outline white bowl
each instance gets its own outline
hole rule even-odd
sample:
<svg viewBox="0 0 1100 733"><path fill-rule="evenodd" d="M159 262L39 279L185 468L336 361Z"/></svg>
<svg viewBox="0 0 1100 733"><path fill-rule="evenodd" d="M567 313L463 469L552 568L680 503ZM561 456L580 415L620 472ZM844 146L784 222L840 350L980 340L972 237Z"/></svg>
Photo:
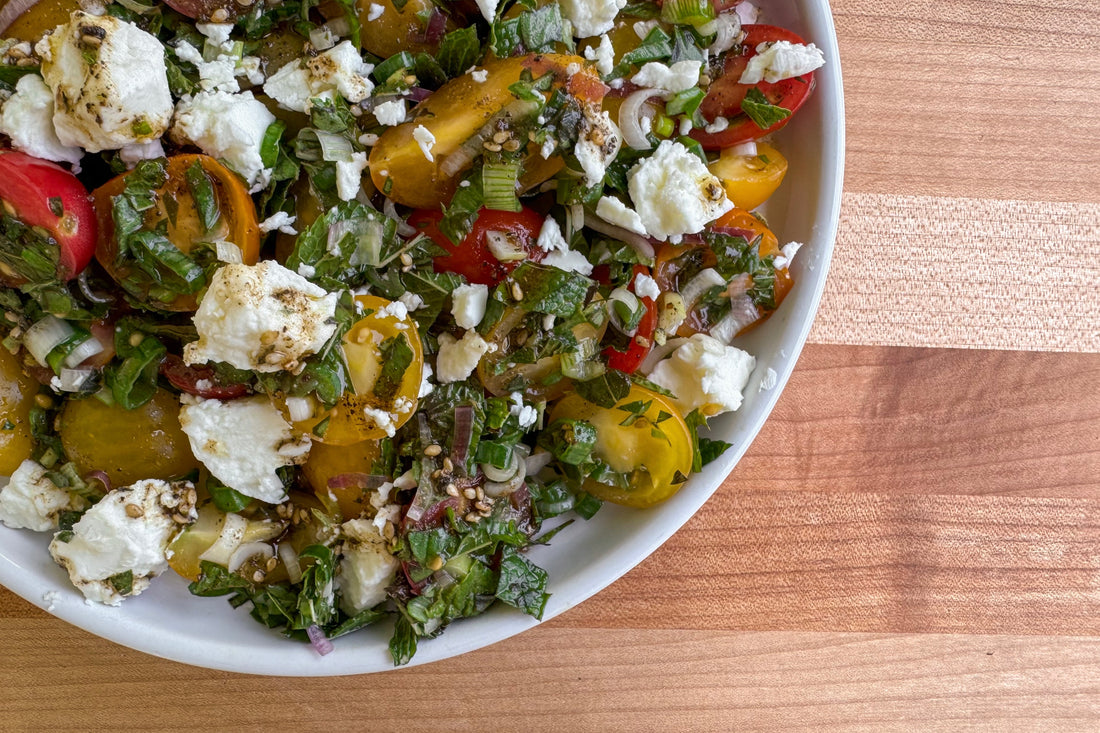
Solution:
<svg viewBox="0 0 1100 733"><path fill-rule="evenodd" d="M742 409L712 422L712 435L732 443L732 449L691 479L676 496L658 507L642 511L607 505L590 521L579 520L556 537L551 546L532 548L531 558L549 572L551 596L543 616L546 620L584 601L637 565L682 526L721 484L757 434L788 379L807 336L822 293L838 223L843 174L844 122L840 68L834 27L827 0L762 0L765 22L793 30L822 49L828 63L817 74L817 90L777 139L791 166L786 182L768 204L768 219L781 240L806 243L793 264L794 288L779 310L738 345L756 355L758 366L747 388ZM116 608L87 604L47 554L47 535L0 527L0 584L60 618L101 637L147 653L201 667L267 675L320 676L354 674L392 669L387 645L391 627L387 624L336 640L334 652L322 658L307 644L292 642L252 621L245 609L233 610L223 598L193 598L184 581L168 572L142 595ZM538 621L500 604L482 617L455 622L437 639L422 642L411 664L423 664L487 646L533 627ZM764 379L775 382L769 390L760 385Z"/></svg>

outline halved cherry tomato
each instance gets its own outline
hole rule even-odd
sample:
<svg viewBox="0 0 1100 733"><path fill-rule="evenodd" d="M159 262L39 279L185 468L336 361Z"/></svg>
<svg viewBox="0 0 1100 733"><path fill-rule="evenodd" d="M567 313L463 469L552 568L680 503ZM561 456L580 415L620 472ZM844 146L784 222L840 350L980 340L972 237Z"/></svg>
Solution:
<svg viewBox="0 0 1100 733"><path fill-rule="evenodd" d="M169 157L166 164L167 182L154 193L155 203L145 214L145 227L150 229L167 220L167 238L185 255L200 243L221 240L233 243L240 248L243 264L255 264L259 257L260 234L254 205L242 180L215 159L204 155L187 154ZM118 243L115 234L112 197L122 194L132 171L115 178L93 191L92 195L99 224L98 241L95 251L96 258L108 273L132 295L166 310L189 311L198 307L195 294L182 293L171 299L153 298L150 294L157 283L134 263L117 261ZM205 228L187 178L188 172L197 162L214 192L218 207L219 216L211 231Z"/></svg>
<svg viewBox="0 0 1100 733"><path fill-rule="evenodd" d="M639 321L635 334L625 352L610 346L604 349L604 354L607 359L608 367L628 374L635 372L652 349L652 339L657 323L657 315L656 304L652 297L640 297L639 299L645 308L645 312ZM633 292L638 275L642 274L649 275L649 268L642 265L636 265L628 288Z"/></svg>
<svg viewBox="0 0 1100 733"><path fill-rule="evenodd" d="M649 507L667 499L678 491L691 470L693 454L691 433L678 409L669 398L634 384L627 396L611 409L598 406L571 392L554 405L548 419L548 425L559 419L585 420L595 427L598 437L594 454L614 471L627 476L622 487L585 479L584 490L606 501L640 508Z"/></svg>
<svg viewBox="0 0 1100 733"><path fill-rule="evenodd" d="M719 158L708 164L709 170L720 179L728 197L737 208L745 210L755 209L772 195L782 182L788 169L788 163L785 157L769 144L757 143L756 153L752 155L741 154L732 148L723 150Z"/></svg>
<svg viewBox="0 0 1100 733"><path fill-rule="evenodd" d="M400 319L386 310L392 302L377 296L360 294L355 300L368 311L343 337L342 344L350 376L351 386L334 408L296 423L295 427L304 432L313 431L319 441L333 445L346 446L366 440L377 440L391 435L415 414L422 380L423 364L423 348L415 321L408 315ZM412 352L410 364L385 394L378 394L380 379L384 374L385 360L382 344L392 339L402 339ZM318 425L328 420L322 431Z"/></svg>
<svg viewBox="0 0 1100 733"><path fill-rule="evenodd" d="M318 442L313 443L308 459L302 467L303 476L310 487L318 497L333 497L344 520L358 518L369 505L367 501L370 491L352 481L345 482L338 486L331 485L330 480L343 474L370 474L372 462L381 455L381 442L377 440L368 440L345 446L339 446Z"/></svg>
<svg viewBox="0 0 1100 733"><path fill-rule="evenodd" d="M252 392L248 384L234 382L227 383L220 381L214 368L205 364L186 365L180 355L168 354L160 364L159 371L172 385L183 392L207 399L227 400L242 397Z"/></svg>
<svg viewBox="0 0 1100 733"><path fill-rule="evenodd" d="M755 85L741 84L739 80L759 44L784 40L796 44L804 44L804 40L790 31L770 25L754 24L742 26L746 34L740 54L731 52L726 55L722 75L712 82L700 107L703 116L710 122L721 116L729 120L729 126L721 132L709 133L701 128L694 128L689 134L707 150L718 150L762 137L783 127L790 120L790 116L763 130L741 112L741 104L749 90L755 87L762 93L769 103L789 110L793 115L805 102L814 86L814 72L773 83L762 81Z"/></svg>
<svg viewBox="0 0 1100 733"><path fill-rule="evenodd" d="M436 272L452 272L462 275L471 283L495 285L524 260L540 261L546 254L535 243L543 223L543 217L524 206L520 212L508 212L482 208L470 232L460 245L456 246L442 233L438 225L444 216L438 211L418 211L409 217L408 223L421 231L450 254L435 258L433 267ZM490 250L490 237L499 236L507 240L516 251L518 259L510 261L500 261Z"/></svg>
<svg viewBox="0 0 1100 733"><path fill-rule="evenodd" d="M97 224L90 198L83 184L70 172L58 165L16 151L0 150L0 201L6 214L31 227L41 227L58 245L56 276L63 281L74 278L87 266L95 250ZM18 252L9 258L0 253L0 280L11 287L23 284L28 280L21 270L23 264Z"/></svg>

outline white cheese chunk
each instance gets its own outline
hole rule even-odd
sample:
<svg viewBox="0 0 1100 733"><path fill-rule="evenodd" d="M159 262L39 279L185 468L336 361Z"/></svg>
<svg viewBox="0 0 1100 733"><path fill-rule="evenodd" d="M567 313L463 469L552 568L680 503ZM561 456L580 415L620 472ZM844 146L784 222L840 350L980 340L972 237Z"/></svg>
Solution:
<svg viewBox="0 0 1100 733"><path fill-rule="evenodd" d="M472 374L483 355L489 351L489 346L475 330L468 330L459 341L446 332L439 336L439 348L436 365L436 372L438 383L445 384L464 380Z"/></svg>
<svg viewBox="0 0 1100 733"><path fill-rule="evenodd" d="M626 6L628 0L560 0L561 14L572 23L574 37L583 38L598 36L611 30L614 26L614 22L619 10Z"/></svg>
<svg viewBox="0 0 1100 733"><path fill-rule="evenodd" d="M412 135L428 162L434 162L434 156L432 152L436 139L432 132L421 124L414 128Z"/></svg>
<svg viewBox="0 0 1100 733"><path fill-rule="evenodd" d="M639 273L634 280L634 291L637 296L643 298L651 298L655 300L660 296L660 289L656 281L651 277L643 273Z"/></svg>
<svg viewBox="0 0 1100 733"><path fill-rule="evenodd" d="M175 55L182 61L189 62L195 66L199 75L199 87L204 90L212 90L217 89L230 92L236 92L241 89L236 79L238 74L237 61L234 57L223 53L208 61L204 57L200 51L187 42L180 40L175 48Z"/></svg>
<svg viewBox="0 0 1100 733"><path fill-rule="evenodd" d="M64 162L75 165L82 159L83 152L79 147L63 145L55 132L53 120L55 110L53 94L41 78L29 73L18 80L14 94L5 102L0 114L0 132L10 137L12 147L29 155L51 161Z"/></svg>
<svg viewBox="0 0 1100 733"><path fill-rule="evenodd" d="M56 486L46 475L46 469L35 461L27 459L23 461L12 474L7 485L0 489L0 522L13 529L24 528L39 532L55 529L58 525L58 514L83 504L82 500L74 499L69 492Z"/></svg>
<svg viewBox="0 0 1100 733"><path fill-rule="evenodd" d="M804 244L797 242L791 242L781 247L781 253L775 256L773 263L776 270L788 268L797 253Z"/></svg>
<svg viewBox="0 0 1100 733"><path fill-rule="evenodd" d="M199 92L193 97L183 97L178 106L172 134L179 142L189 142L197 146L206 154L223 160L242 176L254 192L266 186L272 171L264 166L260 150L268 128L276 119L263 103L253 97L251 92L233 94L223 91Z"/></svg>
<svg viewBox="0 0 1100 733"><path fill-rule="evenodd" d="M227 486L244 495L269 503L279 503L287 497L283 483L275 471L281 467L305 463L311 446L309 434L295 435L290 425L268 397L260 395L225 401L196 398L184 394L179 417L183 431L187 434L193 454L210 472Z"/></svg>
<svg viewBox="0 0 1100 733"><path fill-rule="evenodd" d="M486 284L464 284L457 287L452 293L452 303L451 312L455 319L456 324L463 329L472 329L477 327L485 315L488 296L488 288Z"/></svg>
<svg viewBox="0 0 1100 733"><path fill-rule="evenodd" d="M261 232L266 233L277 230L283 233L291 235L297 234L296 230L293 226L296 220L296 216L283 211L277 211L265 220L259 223L259 228ZM304 263L300 263L299 268L300 275L303 266L309 269L314 269Z"/></svg>
<svg viewBox="0 0 1100 733"><path fill-rule="evenodd" d="M549 216L545 219L537 240L537 246L548 254L542 259L541 264L572 272L576 272L586 276L591 274L593 266L583 254L570 249L561 232L560 227L553 217Z"/></svg>
<svg viewBox="0 0 1100 733"><path fill-rule="evenodd" d="M237 368L263 372L290 371L296 373L301 371L303 358L318 353L336 330L334 315L338 296L323 289L274 261L263 261L255 265L228 264L218 269L194 316L194 323L200 339L184 346L183 357L187 365L221 360Z"/></svg>
<svg viewBox="0 0 1100 733"><path fill-rule="evenodd" d="M377 105L374 109L374 113L379 124L387 126L395 126L405 121L406 117L406 103L402 98L389 101Z"/></svg>
<svg viewBox="0 0 1100 733"><path fill-rule="evenodd" d="M385 10L385 6L375 3L370 3L368 8L367 21L371 22L376 20L384 14Z"/></svg>
<svg viewBox="0 0 1100 733"><path fill-rule="evenodd" d="M628 175L628 190L645 229L651 237L678 242L683 234L700 232L705 225L733 208L720 181L707 168L703 161L679 142L663 140L652 155L642 160L632 168Z"/></svg>
<svg viewBox="0 0 1100 733"><path fill-rule="evenodd" d="M782 40L772 43L762 43L756 46L757 53L749 61L738 82L744 84L756 84L762 81L773 83L803 75L822 67L825 62L823 54L814 44L793 44L788 41Z"/></svg>
<svg viewBox="0 0 1100 733"><path fill-rule="evenodd" d="M130 169L134 168L137 164L143 160L165 157L165 153L162 142L159 139L143 143L137 143L125 146L119 150L119 159Z"/></svg>
<svg viewBox="0 0 1100 733"><path fill-rule="evenodd" d="M607 111L594 113L586 107L574 153L585 174L585 181L588 186L596 186L602 182L607 168L616 157L622 146L622 134L611 118Z"/></svg>
<svg viewBox="0 0 1100 733"><path fill-rule="evenodd" d="M610 196L602 196L597 203L596 214L609 223L647 237L646 230L638 213L634 210L628 207L620 199Z"/></svg>
<svg viewBox="0 0 1100 733"><path fill-rule="evenodd" d="M670 357L658 363L648 377L650 381L672 392L675 396L675 402L685 415L696 409L708 417L739 408L742 402L742 394L755 365L755 358L745 351L726 345L706 334L698 333L674 351Z"/></svg>
<svg viewBox="0 0 1100 733"><path fill-rule="evenodd" d="M118 149L126 145L160 138L168 127L174 109L167 79L164 48L157 38L132 24L108 15L96 16L75 10L68 24L59 26L35 47L42 59L42 76L54 95L55 108L53 120L58 138L63 145L80 147L89 152Z"/></svg>
<svg viewBox="0 0 1100 733"><path fill-rule="evenodd" d="M387 598L386 589L393 584L400 562L388 551L388 543L369 519L353 519L341 525L344 541L339 575L341 608L348 614L352 616L377 605Z"/></svg>
<svg viewBox="0 0 1100 733"><path fill-rule="evenodd" d="M185 496L195 488L187 481L170 483L152 479L135 482L132 486L111 491L87 511L73 527L73 535L67 543L56 537L48 548L55 561L68 571L72 583L91 601L117 606L126 597L138 595L147 588L151 580L168 568L165 552L172 539L198 516ZM110 579L128 571L132 573L132 588L124 596Z"/></svg>
<svg viewBox="0 0 1100 733"><path fill-rule="evenodd" d="M612 41L608 35L605 33L600 36L600 42L598 46L592 46L585 48L584 53L586 59L595 62L597 69L601 75L607 75L611 73L614 67L614 57L615 53Z"/></svg>
<svg viewBox="0 0 1100 733"><path fill-rule="evenodd" d="M337 191L338 197L345 202L355 199L362 187L363 171L368 168L367 152L352 152L350 161L339 161L335 162Z"/></svg>
<svg viewBox="0 0 1100 733"><path fill-rule="evenodd" d="M494 21L497 8L501 0L476 0L476 3L484 18L491 23Z"/></svg>
<svg viewBox="0 0 1100 733"><path fill-rule="evenodd" d="M671 67L659 62L648 62L632 77L631 81L641 87L660 89L675 93L687 90L698 84L702 62L698 60L684 60L674 63Z"/></svg>
<svg viewBox="0 0 1100 733"><path fill-rule="evenodd" d="M358 103L368 98L375 87L369 76L374 67L363 60L355 46L349 41L345 40L330 49L310 58L286 64L268 78L263 87L265 93L286 109L305 113L309 112L314 98L332 99L338 94L351 103Z"/></svg>

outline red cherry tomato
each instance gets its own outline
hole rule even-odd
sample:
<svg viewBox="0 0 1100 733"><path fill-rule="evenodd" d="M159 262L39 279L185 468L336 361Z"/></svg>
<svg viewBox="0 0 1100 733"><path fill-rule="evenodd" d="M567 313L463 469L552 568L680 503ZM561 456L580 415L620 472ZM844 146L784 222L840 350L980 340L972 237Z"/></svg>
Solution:
<svg viewBox="0 0 1100 733"><path fill-rule="evenodd" d="M608 361L608 367L629 374L637 370L652 348L652 340L657 321L657 313L655 301L650 297L641 297L640 299L645 308L645 312L639 321L634 338L632 338L626 351L621 351L612 347L608 347L603 351ZM649 275L649 269L641 265L635 265L629 288L633 293L636 280L639 274Z"/></svg>
<svg viewBox="0 0 1100 733"><path fill-rule="evenodd" d="M708 150L718 150L762 137L783 127L808 98L814 86L814 72L773 83L762 81L754 85L741 84L739 80L750 59L757 54L756 48L759 44L784 40L794 44L804 44L803 39L790 31L770 25L754 24L742 27L746 34L741 53L727 53L722 75L710 85L700 107L701 114L710 122L719 116L729 119L729 126L721 132L707 133L704 129L694 128L689 135ZM770 103L790 111L792 115L763 130L746 115L741 112L741 104L749 90L756 87Z"/></svg>
<svg viewBox="0 0 1100 733"><path fill-rule="evenodd" d="M72 173L58 165L16 151L0 150L0 197L6 211L14 211L15 217L25 224L43 228L55 239L60 248L57 276L62 280L69 280L77 276L88 264L94 252L97 235L96 216L88 193L83 185ZM25 281L17 276L2 277L10 285L18 285Z"/></svg>
<svg viewBox="0 0 1100 733"><path fill-rule="evenodd" d="M495 257L489 247L488 237L490 232L496 232L506 235L523 248L527 255L526 260L540 261L546 254L535 244L543 223L543 217L525 206L520 212L507 212L482 208L471 231L460 245L456 246L440 230L438 225L443 216L441 212L428 210L415 212L408 220L409 224L421 231L450 254L435 258L434 267L435 272L452 272L462 275L471 283L479 283L493 286L505 278L521 261L502 262Z"/></svg>
<svg viewBox="0 0 1100 733"><path fill-rule="evenodd" d="M204 365L187 366L179 355L168 354L160 364L159 371L172 385L183 392L207 399L227 400L242 397L251 392L250 386L242 383L219 381L214 368Z"/></svg>

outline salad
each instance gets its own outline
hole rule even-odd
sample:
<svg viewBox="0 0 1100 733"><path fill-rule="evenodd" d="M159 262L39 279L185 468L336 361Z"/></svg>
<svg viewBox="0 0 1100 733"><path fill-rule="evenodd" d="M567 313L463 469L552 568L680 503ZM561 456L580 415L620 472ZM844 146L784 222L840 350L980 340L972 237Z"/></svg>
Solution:
<svg viewBox="0 0 1100 733"><path fill-rule="evenodd" d="M328 654L335 638L391 618L391 654L398 665L454 620L479 614L498 601L540 618L548 597L547 574L527 557L531 545L568 540L568 525L611 502L643 510L667 499L728 445L705 436L708 417L737 409L756 361L736 341L780 306L793 284L788 268L799 244L783 244L756 209L778 188L789 164L770 139L808 99L822 52L790 31L762 23L753 3L724 0L484 0L457 2L430 0L62 0L26 10L0 40L0 473L12 477L0 493L0 522L50 535L49 552L88 601L113 605L141 593L170 568L196 596L223 596L260 622Z"/></svg>

